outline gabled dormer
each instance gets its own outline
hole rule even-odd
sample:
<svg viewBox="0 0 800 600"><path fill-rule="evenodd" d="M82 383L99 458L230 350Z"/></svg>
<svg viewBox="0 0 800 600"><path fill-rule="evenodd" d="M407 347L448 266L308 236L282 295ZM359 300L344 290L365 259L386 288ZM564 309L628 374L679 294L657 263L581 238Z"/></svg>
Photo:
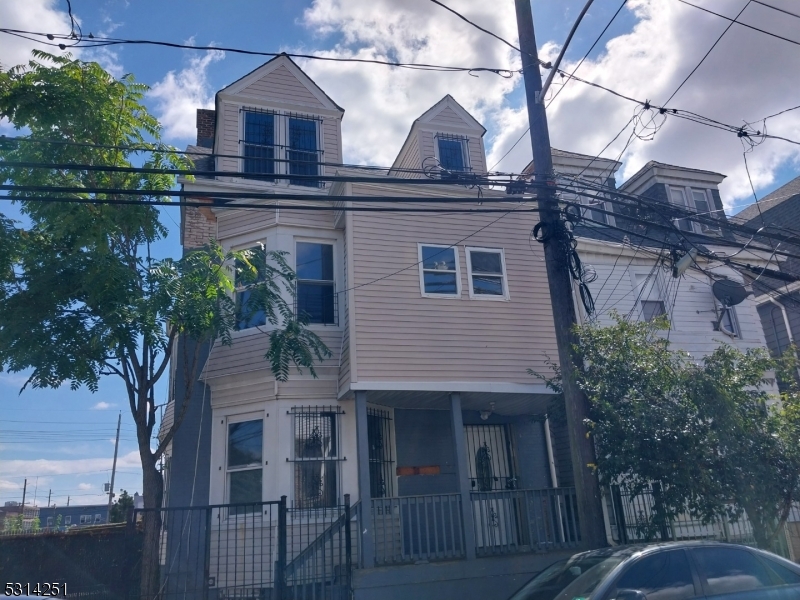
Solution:
<svg viewBox="0 0 800 600"><path fill-rule="evenodd" d="M458 176L462 174L484 175L487 171L485 150L483 139L486 129L449 94L415 120L393 166L392 175L403 177L425 177L418 170L423 169L431 176Z"/></svg>
<svg viewBox="0 0 800 600"><path fill-rule="evenodd" d="M333 174L335 169L321 163L339 164L342 160L341 123L344 111L286 55L280 55L216 93L216 129L214 133L214 152L217 156L216 168L221 171L242 172L253 175L242 181L250 184L293 187L306 191L310 188L320 188L326 184L301 177L310 175Z"/></svg>
<svg viewBox="0 0 800 600"><path fill-rule="evenodd" d="M715 172L666 164L654 161L650 161L620 186L620 191L629 194L642 196L674 206L680 209L688 209L705 217L718 220L720 224L693 222L687 219L675 219L674 224L678 229L686 233L722 235L726 220L718 186L726 176Z"/></svg>

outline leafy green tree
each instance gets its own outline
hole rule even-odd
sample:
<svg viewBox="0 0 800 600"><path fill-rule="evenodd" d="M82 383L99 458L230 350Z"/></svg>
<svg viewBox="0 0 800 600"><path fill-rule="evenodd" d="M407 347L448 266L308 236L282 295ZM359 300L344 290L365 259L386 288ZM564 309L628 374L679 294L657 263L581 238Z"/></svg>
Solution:
<svg viewBox="0 0 800 600"><path fill-rule="evenodd" d="M656 494L655 522L646 524L656 530L684 511L706 522L719 517L736 520L745 510L759 547L771 548L795 500L800 499L800 396L797 384L797 362L795 349L774 360L762 348L742 351L724 342L712 353L698 360L684 352L673 350L663 332L669 326L665 318L651 322L630 322L616 315L614 324L605 328L592 323L577 328L579 342L574 350L584 368L576 372L577 382L591 402L589 427L597 448L597 473L604 484L621 484L637 494L654 487ZM774 372L788 383L779 401L767 392ZM560 372L545 381L558 390Z"/></svg>
<svg viewBox="0 0 800 600"><path fill-rule="evenodd" d="M133 509L134 505L134 499L127 491L123 489L118 497L112 505L110 516L110 523L121 523L125 522L128 515L129 510Z"/></svg>
<svg viewBox="0 0 800 600"><path fill-rule="evenodd" d="M21 130L26 141L0 140L0 179L19 186L11 192L29 223L23 226L2 217L0 228L0 370L32 372L24 387L55 388L67 383L74 389L84 385L96 392L101 376L115 376L123 379L134 421L143 473L143 501L148 510L162 505L163 481L156 465L185 415L187 401L154 450L151 446L156 419L155 385L165 373L170 360L182 360L188 374L183 397L190 398L197 372L200 346L216 338L229 345L238 313L232 297L235 276L254 285L250 310L265 310L271 330L267 358L277 379L286 380L291 364L315 374L314 363L331 353L293 312L291 304L297 282L282 253L225 252L216 242L179 260L154 258L151 246L166 234L156 207L143 201L167 199L176 179L162 169L191 166L172 148L160 143L160 125L141 102L148 88L129 75L117 80L96 64L37 52L29 63L0 74L0 114ZM159 583L158 562L159 510L145 512L141 591L145 595L156 598ZM153 172L113 170L142 163ZM82 169L55 168L55 164L90 165ZM124 194L124 190L146 190L147 196ZM123 201L129 204L97 204L97 200ZM147 150L144 161L133 148Z"/></svg>

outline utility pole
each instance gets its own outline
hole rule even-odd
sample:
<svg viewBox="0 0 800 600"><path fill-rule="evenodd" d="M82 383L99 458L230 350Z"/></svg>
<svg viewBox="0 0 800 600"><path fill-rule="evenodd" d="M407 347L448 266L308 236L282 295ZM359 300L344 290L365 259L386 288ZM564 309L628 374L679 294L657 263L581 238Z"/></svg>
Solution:
<svg viewBox="0 0 800 600"><path fill-rule="evenodd" d="M47 505L47 507L50 507L50 503L52 491L52 489L49 489Z"/></svg>
<svg viewBox="0 0 800 600"><path fill-rule="evenodd" d="M24 481L23 493L22 500L22 512L24 518L24 509L26 496L27 482L27 478L25 478Z"/></svg>
<svg viewBox="0 0 800 600"><path fill-rule="evenodd" d="M588 400L576 384L574 374L575 368L572 349L576 339L572 328L577 322L575 309L572 282L567 260L568 239L561 218L555 193L551 149L546 112L541 94L542 84L530 0L515 0L516 13L529 119L534 171L533 180L540 185L536 189L543 233L550 238L543 243L559 358L563 379L563 389L576 493L582 545L591 548L607 546L599 483L590 465L596 464L593 440L587 437L588 431L584 423L589 413Z"/></svg>
<svg viewBox="0 0 800 600"><path fill-rule="evenodd" d="M107 523L110 523L111 515L112 501L114 494L115 473L117 460L120 433L121 419L121 410L118 417L114 455L112 466L112 470L110 483L107 514Z"/></svg>

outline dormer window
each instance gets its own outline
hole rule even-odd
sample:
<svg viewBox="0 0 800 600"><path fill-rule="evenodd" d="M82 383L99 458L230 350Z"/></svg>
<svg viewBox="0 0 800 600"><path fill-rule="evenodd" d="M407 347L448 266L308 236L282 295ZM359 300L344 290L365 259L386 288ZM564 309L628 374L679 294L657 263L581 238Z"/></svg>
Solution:
<svg viewBox="0 0 800 600"><path fill-rule="evenodd" d="M699 216L716 219L717 210L711 208L713 204L710 190L686 187L679 187L673 186L669 188L670 203L697 213ZM689 219L684 218L675 220L676 226L681 230L689 232L706 233L719 233L720 229L719 225L715 225L704 223L694 222Z"/></svg>
<svg viewBox="0 0 800 600"><path fill-rule="evenodd" d="M445 134L437 134L436 139L439 163L443 173L464 172L470 171L469 155L468 150L468 138L464 137Z"/></svg>
<svg viewBox="0 0 800 600"><path fill-rule="evenodd" d="M288 180L288 184L310 187L322 187L321 182L305 177L319 175L322 158L320 131L320 119L312 116L279 113L274 111L251 109L243 109L243 137L241 141L242 171L254 178L267 181Z"/></svg>

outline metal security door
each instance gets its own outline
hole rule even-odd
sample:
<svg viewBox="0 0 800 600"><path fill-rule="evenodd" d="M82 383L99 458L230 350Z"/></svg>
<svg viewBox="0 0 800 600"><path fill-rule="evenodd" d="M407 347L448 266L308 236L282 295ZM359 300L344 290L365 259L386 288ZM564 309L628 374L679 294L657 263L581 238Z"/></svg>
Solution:
<svg viewBox="0 0 800 600"><path fill-rule="evenodd" d="M520 534L517 501L513 491L516 487L516 477L514 472L509 430L508 425L466 425L465 430L472 504L476 528L476 544L480 552L491 552L491 547L506 547L520 544Z"/></svg>

